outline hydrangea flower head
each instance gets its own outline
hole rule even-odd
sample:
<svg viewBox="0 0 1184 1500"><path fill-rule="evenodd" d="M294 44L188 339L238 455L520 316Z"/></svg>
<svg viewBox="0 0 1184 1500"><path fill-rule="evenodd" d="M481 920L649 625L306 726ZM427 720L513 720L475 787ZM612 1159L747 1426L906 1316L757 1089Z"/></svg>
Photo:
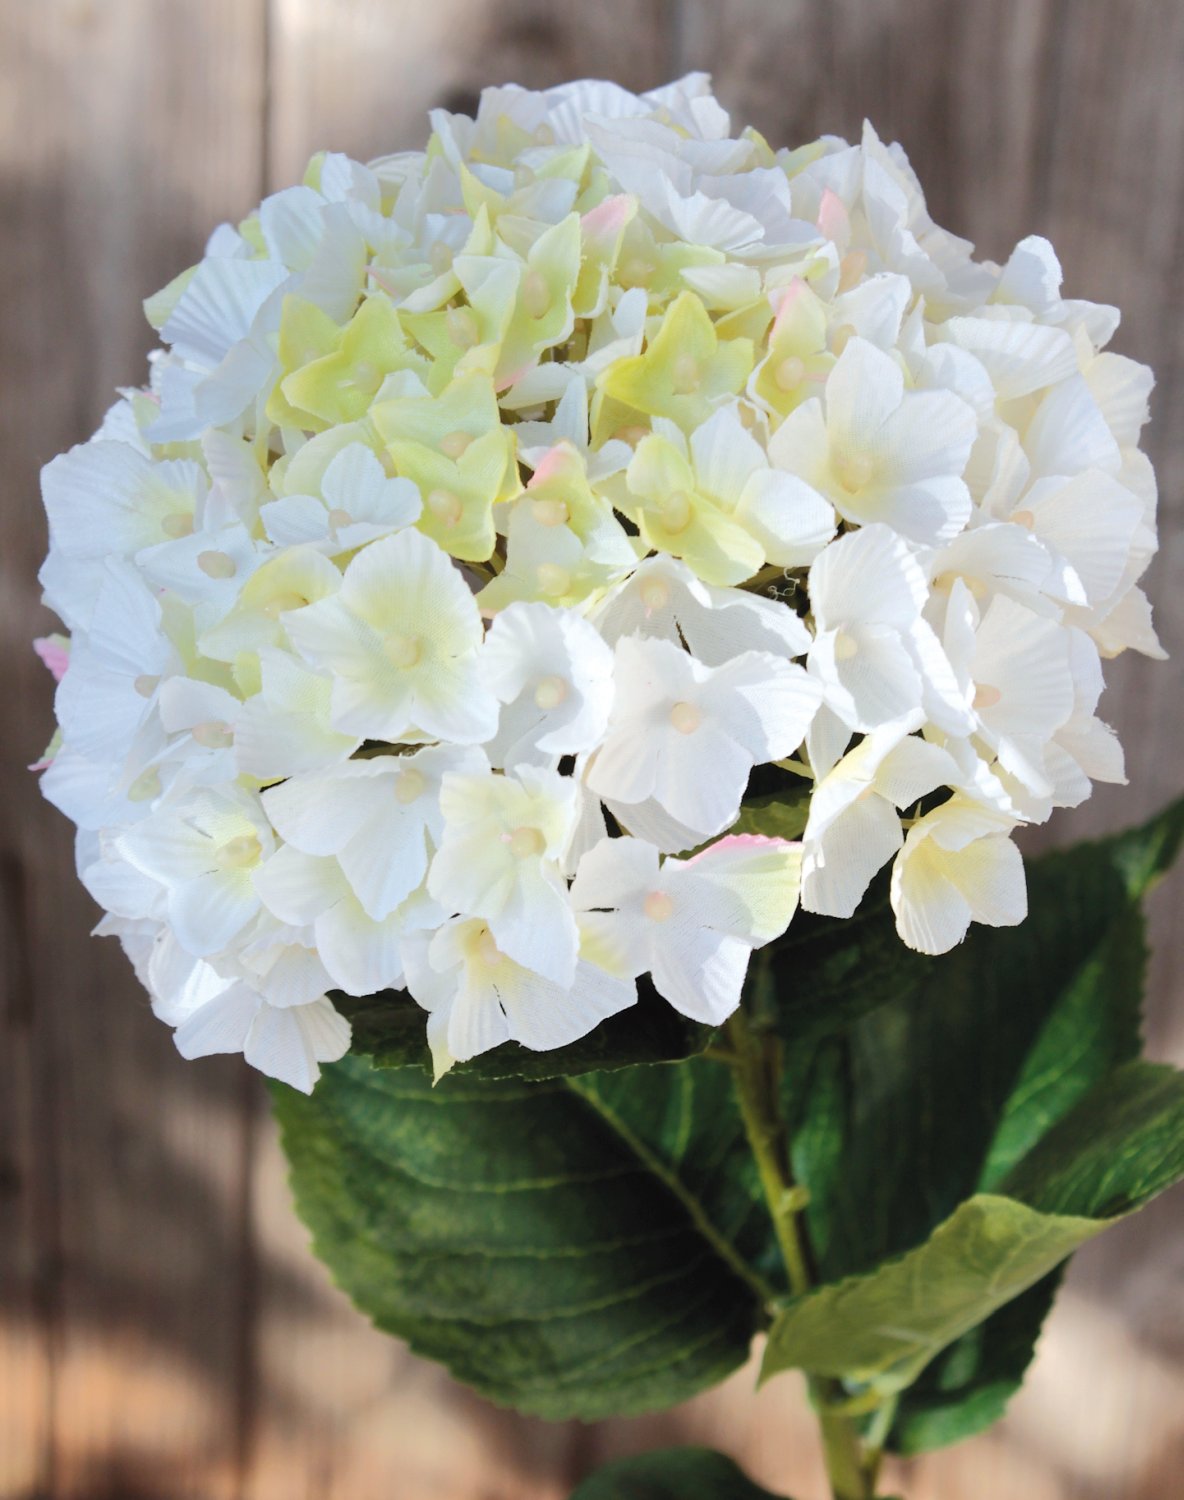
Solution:
<svg viewBox="0 0 1184 1500"><path fill-rule="evenodd" d="M1024 871L1011 835L1124 775L1120 745L1097 713L1104 661L1127 649L1162 656L1139 580L1156 549L1154 475L1139 446L1151 374L1106 348L1116 313L1060 296L1061 269L1045 240L1025 239L1001 268L934 224L903 152L874 134L775 152L750 131L735 135L702 74L638 97L606 83L486 90L474 119L436 110L428 148L361 164L329 152L240 223L215 230L200 261L145 304L161 339L144 388L123 394L94 435L43 470L51 546L40 580L67 633L36 644L57 682L58 732L37 767L45 795L78 824L78 867L187 1057L228 1049L303 1090L351 1041L334 999L400 987L420 1006L437 1075L497 1045L561 1048L637 1002L639 977L685 1016L716 1026L738 1005L752 951L779 939L799 907L838 921L855 913L879 873L903 943L930 954L953 947L974 921L1004 925L1025 917ZM800 841L760 834L763 802L809 790Z"/></svg>

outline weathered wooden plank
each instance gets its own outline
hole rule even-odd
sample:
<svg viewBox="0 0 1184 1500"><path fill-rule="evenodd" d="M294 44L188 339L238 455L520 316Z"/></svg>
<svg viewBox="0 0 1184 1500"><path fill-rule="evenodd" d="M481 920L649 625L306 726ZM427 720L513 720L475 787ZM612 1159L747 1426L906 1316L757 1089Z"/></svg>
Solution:
<svg viewBox="0 0 1184 1500"><path fill-rule="evenodd" d="M41 751L52 724L50 682L30 652L29 635L52 625L37 603L36 570L45 542L37 490L37 466L91 431L119 383L140 382L150 338L138 300L195 257L216 218L246 210L261 185L262 0L213 0L199 7L173 0L49 0L0 9L0 248L5 310L0 338L2 482L2 695L6 717L1 858L15 933L6 959L0 1098L4 1102L5 1326L0 1408L17 1429L0 1443L0 1492L11 1496L230 1497L236 1484L244 1209L245 1124L242 1074L233 1064L192 1069L177 1057L117 950L86 938L96 912L73 878L69 828L38 796L24 765Z"/></svg>
<svg viewBox="0 0 1184 1500"><path fill-rule="evenodd" d="M595 5L557 5L551 0L439 0L429 5L413 0L274 0L271 58L270 168L273 186L297 180L310 154L327 146L362 158L423 145L427 130L426 110L439 105L467 109L485 84L513 81L540 88L573 77L605 76L633 88L650 88L664 81L673 64L669 0L601 0Z"/></svg>

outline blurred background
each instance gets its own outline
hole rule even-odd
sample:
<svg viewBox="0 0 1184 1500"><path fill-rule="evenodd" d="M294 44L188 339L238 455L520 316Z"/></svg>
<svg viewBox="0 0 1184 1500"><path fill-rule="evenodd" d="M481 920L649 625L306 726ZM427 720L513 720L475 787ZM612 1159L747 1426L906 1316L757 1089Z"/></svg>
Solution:
<svg viewBox="0 0 1184 1500"><path fill-rule="evenodd" d="M209 229L298 178L311 151L327 146L362 158L423 143L428 107L470 108L482 84L515 80L534 87L589 74L648 88L692 68L709 69L737 124L752 122L776 145L858 130L863 114L907 148L938 220L1000 260L1023 234L1048 234L1064 260L1067 294L1120 304L1125 316L1115 347L1156 367L1151 448L1160 472L1164 545L1149 582L1173 665L1121 660L1101 708L1124 738L1132 787L1110 789L1040 834L1044 843L1113 828L1148 814L1180 789L1184 444L1184 5L1174 0L327 0L0 0L0 496L3 934L0 1057L0 1500L563 1500L573 1481L606 1457L674 1441L723 1447L779 1492L820 1500L824 1486L800 1386L787 1376L753 1398L751 1371L672 1413L593 1428L532 1422L488 1406L372 1329L331 1286L293 1215L260 1081L237 1060L181 1061L115 946L86 938L97 913L73 878L70 831L25 773L52 731L51 685L28 640L54 626L39 604L35 573L46 545L36 472L56 452L90 434L118 385L141 382L150 338L139 301L199 256ZM1184 1482L1184 1202L1177 1194L1080 1255L1044 1336L1029 1384L994 1433L894 1471L888 1485L917 1500L1170 1500ZM1157 892L1148 1045L1154 1056L1184 1061L1179 875Z"/></svg>

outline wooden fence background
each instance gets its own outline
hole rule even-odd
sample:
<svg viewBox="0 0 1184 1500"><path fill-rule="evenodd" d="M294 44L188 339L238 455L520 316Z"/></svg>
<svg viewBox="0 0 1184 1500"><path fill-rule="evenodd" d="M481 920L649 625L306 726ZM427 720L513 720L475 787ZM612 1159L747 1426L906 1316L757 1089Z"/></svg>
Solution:
<svg viewBox="0 0 1184 1500"><path fill-rule="evenodd" d="M670 1441L701 1440L730 1450L767 1483L818 1500L822 1481L799 1388L787 1377L753 1400L749 1374L671 1414L596 1428L546 1425L492 1409L372 1330L329 1285L293 1217L259 1082L236 1060L181 1061L113 945L87 942L94 911L72 877L69 830L25 774L51 729L50 686L27 641L47 626L33 577L45 545L36 469L92 429L116 385L140 381L150 337L138 301L196 258L208 229L298 176L309 153L325 145L363 157L421 142L429 105L464 105L484 82L543 84L590 73L648 87L692 67L711 68L724 102L779 143L856 130L864 112L912 153L938 219L1000 259L1023 233L1047 232L1061 251L1072 293L1120 303L1127 313L1117 347L1154 363L1160 376L1153 443L1163 490L1165 547L1151 582L1174 667L1124 659L1103 705L1126 741L1132 788L1105 792L1071 821L1074 835L1114 826L1149 812L1180 787L1184 430L1178 410L1184 391L1184 6L1173 0L324 0L0 0L0 570L4 942L0 1072L0 1498L14 1500L557 1500L602 1457ZM914 1500L1167 1500L1184 1482L1184 1201L1177 1195L1083 1253L1047 1330L1030 1383L996 1432L900 1471L890 1482ZM1157 1056L1183 1055L1178 880L1157 895L1150 1046Z"/></svg>

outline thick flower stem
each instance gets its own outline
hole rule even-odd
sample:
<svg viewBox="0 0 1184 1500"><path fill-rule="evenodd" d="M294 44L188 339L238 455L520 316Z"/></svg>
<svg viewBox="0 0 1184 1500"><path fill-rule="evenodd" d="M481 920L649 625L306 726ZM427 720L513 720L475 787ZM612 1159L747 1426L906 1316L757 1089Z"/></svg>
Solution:
<svg viewBox="0 0 1184 1500"><path fill-rule="evenodd" d="M814 1284L810 1247L801 1214L807 1200L804 1190L794 1183L789 1157L787 1136L779 1102L780 1043L772 1033L757 1028L741 1007L725 1024L730 1051L725 1055L732 1072L738 1103L793 1295L804 1295ZM842 1409L847 1400L841 1384L834 1379L811 1379L809 1391L820 1422L826 1465L834 1500L874 1500L880 1449L866 1447L853 1416Z"/></svg>

